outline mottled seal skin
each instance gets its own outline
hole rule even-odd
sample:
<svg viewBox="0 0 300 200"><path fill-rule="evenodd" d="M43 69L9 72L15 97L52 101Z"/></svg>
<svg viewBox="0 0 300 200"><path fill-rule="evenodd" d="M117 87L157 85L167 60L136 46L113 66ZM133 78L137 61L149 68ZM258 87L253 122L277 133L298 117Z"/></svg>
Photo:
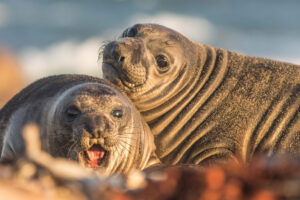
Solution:
<svg viewBox="0 0 300 200"><path fill-rule="evenodd" d="M300 69L297 65L256 57L244 55L218 48L196 43L191 41L179 33L164 26L153 24L137 24L125 30L120 38L107 44L102 51L103 63L102 67L105 78L118 85L130 97L149 125L155 137L156 151L162 162L174 164L178 163L209 164L221 162L227 162L229 158L241 162L246 162L256 153L262 153L269 156L278 155L285 155L300 158L300 115L299 111L300 99Z"/></svg>
<svg viewBox="0 0 300 200"><path fill-rule="evenodd" d="M59 75L45 78L37 81L25 88L4 106L0 113L0 133L2 137L1 142L2 149L1 160L13 160L24 153L24 141L21 134L23 127L30 122L38 125L41 133L42 149L55 157L63 157L77 161L84 166L98 169L108 173L127 173L133 169L142 169L159 161L154 153L155 149L154 140L149 128L129 99L124 95L114 86L107 81L83 75Z"/></svg>

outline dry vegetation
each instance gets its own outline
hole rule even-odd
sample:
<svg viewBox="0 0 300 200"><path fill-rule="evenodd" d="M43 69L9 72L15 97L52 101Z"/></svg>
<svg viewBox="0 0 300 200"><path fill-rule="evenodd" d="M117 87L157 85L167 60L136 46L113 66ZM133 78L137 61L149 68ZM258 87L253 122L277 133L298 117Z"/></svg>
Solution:
<svg viewBox="0 0 300 200"><path fill-rule="evenodd" d="M262 158L258 158L248 165L244 166L231 163L221 167L217 166L205 169L194 166L189 167L185 166L177 167L159 167L148 169L143 172L134 172L127 177L119 176L106 176L83 168L73 162L63 159L56 159L45 153L40 151L40 147L37 129L32 126L26 128L25 133L25 139L27 146L26 155L14 164L2 164L0 167L0 199L71 199L115 199L120 200L143 199L186 199L213 200L226 199L230 200L239 199L253 200L300 199L300 168L299 163L283 159L277 160L266 160Z"/></svg>

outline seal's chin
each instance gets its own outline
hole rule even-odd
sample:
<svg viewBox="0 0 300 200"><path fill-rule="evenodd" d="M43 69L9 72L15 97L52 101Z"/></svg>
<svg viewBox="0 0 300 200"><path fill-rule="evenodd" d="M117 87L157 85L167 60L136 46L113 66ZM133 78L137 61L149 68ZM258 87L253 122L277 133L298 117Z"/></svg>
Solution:
<svg viewBox="0 0 300 200"><path fill-rule="evenodd" d="M132 89L141 85L137 85L128 81L124 75L125 74L120 75L118 71L114 65L114 64L109 63L107 62L103 62L102 65L102 69L104 76L104 78L108 80L122 88L126 87L124 88Z"/></svg>
<svg viewBox="0 0 300 200"><path fill-rule="evenodd" d="M116 70L113 64L105 63L103 61L102 65L102 69L105 80L106 79L110 81L116 85L117 85L122 88L122 87L126 86L122 81L117 70L117 68Z"/></svg>
<svg viewBox="0 0 300 200"><path fill-rule="evenodd" d="M118 73L116 68L115 70L115 67L111 64L103 62L102 65L102 69L104 77L112 82L114 82L118 79L120 79Z"/></svg>
<svg viewBox="0 0 300 200"><path fill-rule="evenodd" d="M89 167L93 168L102 167L105 163L105 161L108 156L108 151L107 151L98 144L94 144L94 145L85 151L84 152L84 157L86 161L86 165Z"/></svg>

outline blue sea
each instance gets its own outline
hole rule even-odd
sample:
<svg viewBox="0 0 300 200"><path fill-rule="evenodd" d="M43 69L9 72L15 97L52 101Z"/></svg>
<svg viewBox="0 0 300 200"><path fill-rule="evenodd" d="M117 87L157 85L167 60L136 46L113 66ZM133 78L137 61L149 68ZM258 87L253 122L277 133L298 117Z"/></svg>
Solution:
<svg viewBox="0 0 300 200"><path fill-rule="evenodd" d="M251 55L265 57L300 64L300 0L251 0L247 1L237 0L122 0L90 0L86 1L78 0L63 1L59 0L0 0L0 47L6 47L16 54L28 79L33 80L47 75L61 73L79 73L97 75L101 76L101 70L98 64L98 49L105 41L116 39L121 33L123 29L136 23L157 23L165 25L177 30L196 42L203 43Z"/></svg>

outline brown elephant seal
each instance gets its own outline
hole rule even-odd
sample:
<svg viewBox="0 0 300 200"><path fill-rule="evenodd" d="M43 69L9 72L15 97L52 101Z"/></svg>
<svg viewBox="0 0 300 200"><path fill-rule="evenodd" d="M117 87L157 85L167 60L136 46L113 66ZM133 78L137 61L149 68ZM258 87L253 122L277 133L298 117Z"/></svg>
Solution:
<svg viewBox="0 0 300 200"><path fill-rule="evenodd" d="M0 132L3 139L3 144L1 156L1 160L12 160L24 153L24 141L21 135L22 130L25 125L29 123L38 124L41 134L42 149L55 157L63 157L77 161L85 167L96 168L108 173L127 173L133 169L142 169L156 162L154 139L147 124L142 119L139 113L127 97L122 94L118 89L107 81L83 75L60 75L46 78L37 81L25 88L6 104L0 112Z"/></svg>
<svg viewBox="0 0 300 200"><path fill-rule="evenodd" d="M103 50L103 63L102 67L105 78L116 84L124 90L137 107L150 127L152 132L155 136L156 152L163 163L187 163L200 164L222 162L232 158L238 161L248 161L256 153L262 153L269 156L283 154L294 157L300 158L300 67L296 65L262 58L243 55L222 49L196 43L191 41L179 33L163 26L154 24L137 24L124 31L120 39L108 43Z"/></svg>

